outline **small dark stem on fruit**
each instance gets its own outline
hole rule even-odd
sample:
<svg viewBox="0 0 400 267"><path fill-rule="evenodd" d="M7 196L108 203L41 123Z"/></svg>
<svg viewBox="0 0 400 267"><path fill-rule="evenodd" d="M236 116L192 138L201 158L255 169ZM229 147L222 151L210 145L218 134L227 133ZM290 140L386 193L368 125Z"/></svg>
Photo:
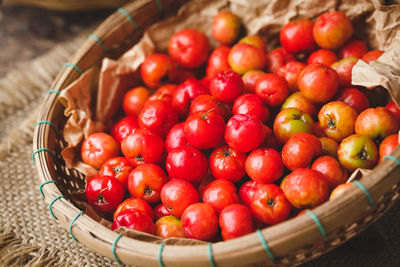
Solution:
<svg viewBox="0 0 400 267"><path fill-rule="evenodd" d="M148 186L146 186L144 190L144 193L149 196L150 195L152 194L153 190Z"/></svg>
<svg viewBox="0 0 400 267"><path fill-rule="evenodd" d="M144 162L144 159L142 155L139 155L135 157L135 160L138 161Z"/></svg>
<svg viewBox="0 0 400 267"><path fill-rule="evenodd" d="M202 115L202 119L207 119L207 117L208 113L216 109L217 108L213 108L207 111Z"/></svg>
<svg viewBox="0 0 400 267"><path fill-rule="evenodd" d="M268 199L266 202L267 205L272 208L275 204L276 203L274 199L270 198L272 199Z"/></svg>
<svg viewBox="0 0 400 267"><path fill-rule="evenodd" d="M115 174L120 173L118 172L122 171L122 168L119 164L118 166L112 168Z"/></svg>
<svg viewBox="0 0 400 267"><path fill-rule="evenodd" d="M105 198L104 197L102 194L104 191L108 189L108 187L104 188L99 192L99 193L97 197L97 200L100 202L105 202Z"/></svg>
<svg viewBox="0 0 400 267"><path fill-rule="evenodd" d="M165 207L169 210L172 210L172 207L171 206L167 206Z"/></svg>
<svg viewBox="0 0 400 267"><path fill-rule="evenodd" d="M301 118L301 116L296 114L291 114L293 115L293 119L296 120L300 120Z"/></svg>
<svg viewBox="0 0 400 267"><path fill-rule="evenodd" d="M224 157L227 157L231 155L232 151L230 148L228 150L224 149L223 152Z"/></svg>
<svg viewBox="0 0 400 267"><path fill-rule="evenodd" d="M358 156L361 160L365 160L368 159L368 155L366 151L363 149L359 152Z"/></svg>
<svg viewBox="0 0 400 267"><path fill-rule="evenodd" d="M336 128L335 121L336 120L332 120L334 119L328 114L325 115L329 117L328 123L327 121L328 125L328 128Z"/></svg>

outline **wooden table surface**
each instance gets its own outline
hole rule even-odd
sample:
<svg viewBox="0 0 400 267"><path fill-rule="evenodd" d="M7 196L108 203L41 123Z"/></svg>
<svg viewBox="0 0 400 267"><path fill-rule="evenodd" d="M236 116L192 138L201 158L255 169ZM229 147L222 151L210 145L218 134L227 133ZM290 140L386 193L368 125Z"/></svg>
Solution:
<svg viewBox="0 0 400 267"><path fill-rule="evenodd" d="M72 37L86 27L98 23L114 11L112 10L105 10L85 12L76 12L72 13L46 10L32 7L14 6L0 6L0 78L4 76L9 70L17 66L22 66L30 60L46 52L55 45ZM346 244L323 256L318 259L306 264L306 266L400 266L400 203L397 203L384 217L363 233Z"/></svg>

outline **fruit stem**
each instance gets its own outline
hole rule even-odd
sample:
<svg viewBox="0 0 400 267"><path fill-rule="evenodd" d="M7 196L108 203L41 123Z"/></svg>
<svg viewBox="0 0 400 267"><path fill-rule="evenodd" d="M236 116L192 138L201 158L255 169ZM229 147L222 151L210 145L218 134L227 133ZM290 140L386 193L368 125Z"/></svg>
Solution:
<svg viewBox="0 0 400 267"><path fill-rule="evenodd" d="M227 151L224 147L223 152L224 157L226 157L230 156L232 152L231 148L230 147Z"/></svg>
<svg viewBox="0 0 400 267"><path fill-rule="evenodd" d="M270 200L269 198L266 202L267 205L272 208L275 204L276 203L274 199L272 197Z"/></svg>
<svg viewBox="0 0 400 267"><path fill-rule="evenodd" d="M144 193L149 196L149 194L150 196L153 191L152 188L151 188L148 186L146 186L144 190Z"/></svg>
<svg viewBox="0 0 400 267"><path fill-rule="evenodd" d="M325 115L329 117L328 123L327 121L328 125L328 128L336 128L335 122L332 117L328 114Z"/></svg>
<svg viewBox="0 0 400 267"><path fill-rule="evenodd" d="M118 166L116 166L112 168L115 174L119 173L121 170L122 172L122 168L119 164Z"/></svg>
<svg viewBox="0 0 400 267"><path fill-rule="evenodd" d="M213 108L207 111L202 115L202 119L207 119L207 117L208 113L216 109L217 108Z"/></svg>
<svg viewBox="0 0 400 267"><path fill-rule="evenodd" d="M367 152L363 149L362 149L357 156L362 160L366 160L368 157L368 156Z"/></svg>
<svg viewBox="0 0 400 267"><path fill-rule="evenodd" d="M135 158L135 160L139 161L144 162L144 159L142 155L137 155Z"/></svg>
<svg viewBox="0 0 400 267"><path fill-rule="evenodd" d="M104 188L101 190L100 191L97 197L97 200L101 202L105 202L105 199L103 195L101 194L106 190L110 188L107 187L105 188Z"/></svg>

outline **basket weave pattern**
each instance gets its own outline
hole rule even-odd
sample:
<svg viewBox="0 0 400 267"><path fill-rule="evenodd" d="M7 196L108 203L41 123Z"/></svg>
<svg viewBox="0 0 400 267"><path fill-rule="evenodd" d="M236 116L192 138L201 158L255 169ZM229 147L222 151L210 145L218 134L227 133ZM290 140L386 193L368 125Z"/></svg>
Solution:
<svg viewBox="0 0 400 267"><path fill-rule="evenodd" d="M322 237L318 226L310 216L302 216L265 229L261 231L275 259L268 256L256 233L232 240L212 244L213 261L220 266L267 265L296 265L317 257L345 242L365 229L388 210L398 200L400 193L400 169L395 161L386 158L375 170L362 181L373 200L375 205L371 206L364 192L355 185L343 198L328 202L313 210L326 232L326 238ZM99 224L85 214L76 217L80 210L77 204L72 202L72 192L85 187L84 176L77 171L66 168L60 152L65 147L65 143L49 124L40 124L35 128L33 149L35 152L45 147L51 151L42 150L34 154L34 158L41 182L54 181L43 186L43 190L47 203L51 203L56 197L63 196L52 203L52 211L64 227L71 230L76 238L82 243L105 256L117 259L124 263L140 266L158 265L162 249L162 263L166 265L193 266L204 266L209 264L209 247L205 245L171 245L167 243L160 249L160 244L123 237L114 244L118 234ZM116 58L138 41L146 27L163 18L175 13L180 5L187 1L165 0L161 2L163 10L159 11L156 1L138 0L123 7L130 15L139 29L134 28L131 21L123 12L116 12L101 25L93 34L98 37L106 48L108 57ZM55 80L39 114L38 121L51 121L57 129L62 129L66 119L63 114L63 107L57 99L57 93L79 77L79 73L72 67L65 66ZM89 38L77 52L70 62L83 71L100 62L106 54L103 47L93 38ZM396 158L400 158L400 150L398 147L393 154Z"/></svg>

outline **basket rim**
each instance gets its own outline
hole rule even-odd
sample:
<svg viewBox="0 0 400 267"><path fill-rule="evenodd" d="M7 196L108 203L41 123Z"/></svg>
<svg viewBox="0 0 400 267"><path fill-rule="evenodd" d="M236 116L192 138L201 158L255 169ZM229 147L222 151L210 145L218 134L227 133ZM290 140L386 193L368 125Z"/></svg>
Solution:
<svg viewBox="0 0 400 267"><path fill-rule="evenodd" d="M378 206L382 205L383 196L381 187L395 180L394 184L399 183L399 179L392 179L388 181L389 174L396 173L400 176L398 165L393 161L385 159L374 170L361 181L370 193L376 206L372 209L364 192L355 186L350 188L342 198L328 201L314 209L313 212L324 226L327 236L332 236L344 225L333 218L343 213L348 214L348 210L357 207L357 215L360 220L373 213L378 213ZM268 244L269 248L277 258L283 258L294 251L288 251L281 247L285 244L289 244L294 237L302 238L308 246L319 240L323 240L318 226L311 216L299 216L278 224L262 229L261 232ZM98 244L94 247L88 246L103 255L113 258L112 247L113 243L119 234L98 223L86 214L82 214L74 223L73 233L76 238L86 245L93 245L93 241ZM267 258L264 248L256 232L231 240L212 243L213 257L216 263L226 263L227 259L240 261L240 257L249 252L258 257L263 254ZM139 262L130 262L129 253L141 257L143 261L157 262L159 256L160 243L152 243L122 236L116 249L119 258L122 262L131 264ZM183 261L192 266L194 261L204 263L209 262L209 249L208 244L200 245L167 245L163 249L163 261L175 263L179 261ZM53 204L54 213L66 229L70 228L71 222L80 211L69 200L61 199ZM35 163L40 182L43 183L51 180L54 173L54 163L49 153L37 153ZM39 124L34 128L33 143L33 152L43 148L50 135L51 125L45 124ZM63 68L51 86L51 90L62 90L68 84L77 78L77 73L71 68ZM58 94L48 94L43 101L38 117L38 121L49 120L58 100ZM94 49L99 43L95 40L89 37L73 57L71 63L79 65L80 60L90 49ZM55 184L50 184L43 187L46 202L50 202L62 193ZM138 5L151 3L151 0L142 0L123 6L129 12ZM119 11L109 15L109 19L120 21L125 18ZM97 30L105 25L107 21L104 21L94 33L101 39L105 36L104 32ZM399 145L392 154L395 158L400 158L400 150ZM384 214L381 213L367 221L368 225ZM326 251L330 250L348 239L334 246L330 246ZM282 233L290 233L290 236L282 236ZM305 246L298 246L298 252ZM395 192L394 189L383 192ZM265 261L272 263L272 258ZM392 200L387 207L394 204Z"/></svg>

